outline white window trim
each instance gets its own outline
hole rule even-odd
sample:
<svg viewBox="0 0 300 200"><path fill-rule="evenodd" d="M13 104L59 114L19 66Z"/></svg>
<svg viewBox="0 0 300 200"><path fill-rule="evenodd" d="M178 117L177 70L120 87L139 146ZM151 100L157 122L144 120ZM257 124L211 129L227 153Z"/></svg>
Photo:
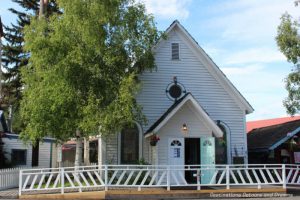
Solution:
<svg viewBox="0 0 300 200"><path fill-rule="evenodd" d="M170 50L171 54L171 56L170 56L172 61L180 61L181 59L181 46L179 42L171 42ZM173 59L172 54L173 49L172 48L172 44L178 44L178 59Z"/></svg>
<svg viewBox="0 0 300 200"><path fill-rule="evenodd" d="M220 120L219 119L219 124L224 127L224 128L226 132L226 142L227 158L227 164L232 164L231 148L231 134L230 129L227 124Z"/></svg>

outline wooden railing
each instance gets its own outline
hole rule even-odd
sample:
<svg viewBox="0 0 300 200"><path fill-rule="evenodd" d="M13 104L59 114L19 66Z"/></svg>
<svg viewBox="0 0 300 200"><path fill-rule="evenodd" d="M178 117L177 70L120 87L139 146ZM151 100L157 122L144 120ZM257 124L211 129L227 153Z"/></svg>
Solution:
<svg viewBox="0 0 300 200"><path fill-rule="evenodd" d="M143 188L160 187L164 187L168 190L177 187L194 187L200 190L202 186L216 186L228 188L235 186L247 186L260 188L267 185L271 186L278 185L285 188L289 185L300 185L300 166L296 165L277 165L272 165L186 165L182 166L160 165L112 165L90 166L59 168L20 170L19 181L19 195L28 191L50 191L63 193L71 190L80 192L84 189L91 188L97 188L97 190L107 190L110 188L135 188L140 191ZM186 180L186 173L189 173L194 181Z"/></svg>

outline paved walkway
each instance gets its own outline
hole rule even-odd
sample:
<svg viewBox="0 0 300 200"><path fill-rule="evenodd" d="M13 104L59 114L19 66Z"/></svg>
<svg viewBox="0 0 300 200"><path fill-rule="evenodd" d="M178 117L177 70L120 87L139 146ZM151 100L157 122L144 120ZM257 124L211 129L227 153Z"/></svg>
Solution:
<svg viewBox="0 0 300 200"><path fill-rule="evenodd" d="M251 200L260 199L269 200L273 199L280 200L287 200L300 199L300 189L297 187L293 187L295 188L289 188L288 190L288 194L291 194L285 197L279 196L281 195L276 196L276 194L272 197L269 196L269 198L265 196L264 198L255 198L255 196L252 196L252 198L249 196L251 199ZM1 200L6 199L18 199L18 188L13 188L15 189L9 189L2 191L0 191L0 198ZM239 196L237 196L225 197L225 196L222 198L227 199L245 199L245 197L243 198L234 198ZM218 199L221 197L215 196L210 196L209 199ZM200 198L202 199L206 199L205 196L204 198ZM51 193L50 191L49 193Z"/></svg>
<svg viewBox="0 0 300 200"><path fill-rule="evenodd" d="M15 189L9 189L1 191L0 192L0 199L17 199L18 197L18 188L13 188Z"/></svg>

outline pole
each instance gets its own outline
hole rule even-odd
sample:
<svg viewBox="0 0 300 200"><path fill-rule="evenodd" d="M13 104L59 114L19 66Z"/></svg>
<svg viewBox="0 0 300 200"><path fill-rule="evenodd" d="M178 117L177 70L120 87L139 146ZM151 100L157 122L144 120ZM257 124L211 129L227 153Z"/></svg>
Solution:
<svg viewBox="0 0 300 200"><path fill-rule="evenodd" d="M282 164L282 175L283 189L286 189L286 165L284 164Z"/></svg>
<svg viewBox="0 0 300 200"><path fill-rule="evenodd" d="M22 170L20 170L19 173L19 198L20 198L22 190Z"/></svg>
<svg viewBox="0 0 300 200"><path fill-rule="evenodd" d="M226 165L226 189L230 189L230 170L229 165Z"/></svg>
<svg viewBox="0 0 300 200"><path fill-rule="evenodd" d="M167 190L170 191L170 165L168 165L167 168Z"/></svg>
<svg viewBox="0 0 300 200"><path fill-rule="evenodd" d="M64 168L60 168L61 183L61 194L64 194L64 181L65 183L64 178Z"/></svg>

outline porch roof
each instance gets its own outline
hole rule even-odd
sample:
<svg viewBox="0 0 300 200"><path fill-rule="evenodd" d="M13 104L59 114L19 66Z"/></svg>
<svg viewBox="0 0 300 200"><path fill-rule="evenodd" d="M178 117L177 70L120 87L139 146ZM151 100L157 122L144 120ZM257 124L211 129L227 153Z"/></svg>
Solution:
<svg viewBox="0 0 300 200"><path fill-rule="evenodd" d="M146 137L158 131L170 120L172 116L174 116L177 112L185 103L190 102L195 109L203 118L205 122L208 126L212 128L213 132L213 133L216 137L220 137L224 136L222 131L213 120L209 117L208 113L204 110L196 100L191 93L186 93L185 95L173 103L169 108L145 133Z"/></svg>
<svg viewBox="0 0 300 200"><path fill-rule="evenodd" d="M248 151L250 152L265 151L273 150L277 148L279 146L293 137L300 132L300 120L297 120L293 121L261 128L258 128L251 131L247 134L248 140Z"/></svg>

